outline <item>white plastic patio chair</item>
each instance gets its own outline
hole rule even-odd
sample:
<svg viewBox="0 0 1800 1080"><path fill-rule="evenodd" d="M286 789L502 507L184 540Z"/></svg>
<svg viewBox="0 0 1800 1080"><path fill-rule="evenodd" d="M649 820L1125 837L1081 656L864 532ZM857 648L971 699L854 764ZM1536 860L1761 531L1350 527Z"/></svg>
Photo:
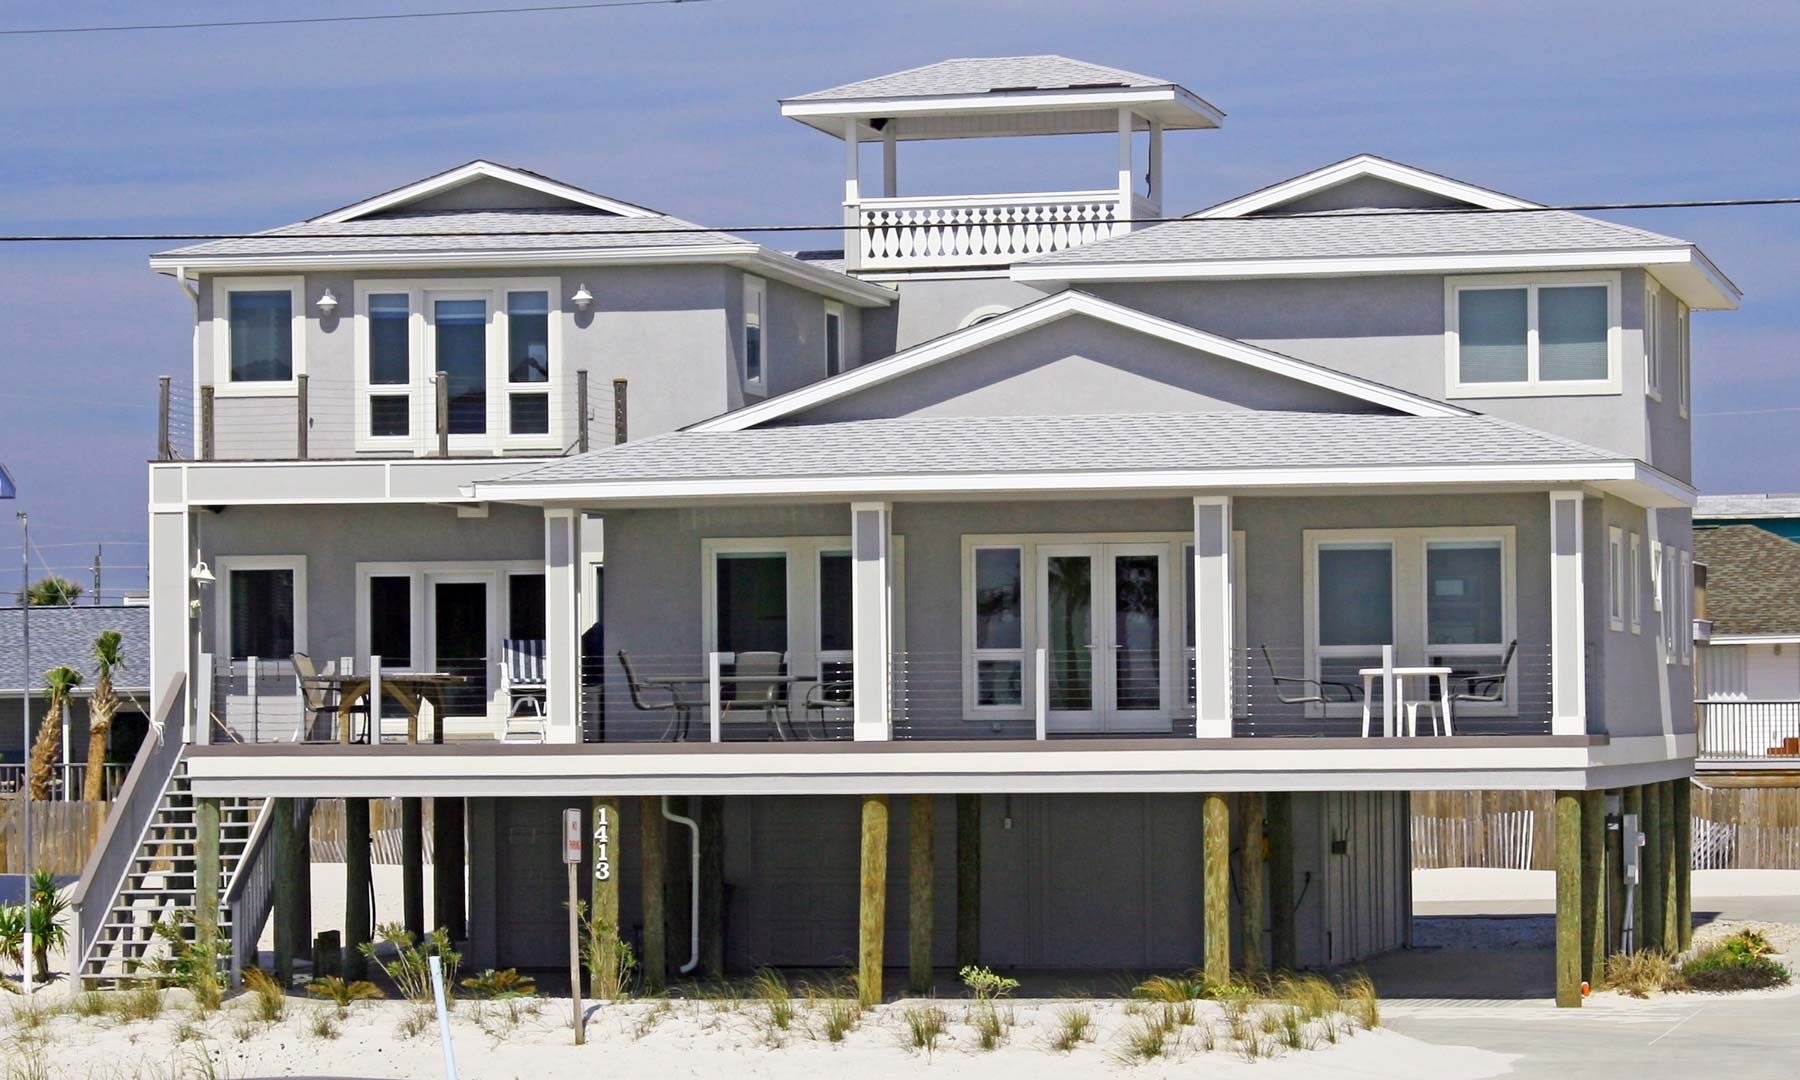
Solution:
<svg viewBox="0 0 1800 1080"><path fill-rule="evenodd" d="M546 642L541 639L509 639L503 642L502 687L509 701L509 710L501 734L501 742L545 743L547 738L545 655Z"/></svg>

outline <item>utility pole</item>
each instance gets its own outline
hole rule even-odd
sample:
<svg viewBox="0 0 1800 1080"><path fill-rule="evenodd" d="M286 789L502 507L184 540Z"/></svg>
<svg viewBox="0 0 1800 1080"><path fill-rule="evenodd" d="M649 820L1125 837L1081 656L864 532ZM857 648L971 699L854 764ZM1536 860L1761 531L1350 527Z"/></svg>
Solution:
<svg viewBox="0 0 1800 1080"><path fill-rule="evenodd" d="M96 607L101 604L102 576L102 557L103 545L97 544L92 571L93 577L92 602Z"/></svg>
<svg viewBox="0 0 1800 1080"><path fill-rule="evenodd" d="M26 997L33 996L35 987L33 922L31 916L33 898L31 893L33 841L33 816L30 795L29 759L31 742L30 704L31 698L31 661L29 632L30 598L28 587L29 563L29 531L27 514L21 510L16 515L21 531L21 640L23 657L21 671L22 736L21 741L23 768L21 789L17 796L22 800L23 830L23 878L25 885L24 969L22 976Z"/></svg>

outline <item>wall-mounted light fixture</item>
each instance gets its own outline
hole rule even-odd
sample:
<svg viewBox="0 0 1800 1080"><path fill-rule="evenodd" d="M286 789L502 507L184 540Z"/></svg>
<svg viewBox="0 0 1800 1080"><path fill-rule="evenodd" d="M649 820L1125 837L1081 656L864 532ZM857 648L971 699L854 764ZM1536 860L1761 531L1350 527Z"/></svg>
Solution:
<svg viewBox="0 0 1800 1080"><path fill-rule="evenodd" d="M316 302L317 307L326 315L332 314L338 305L338 301L328 286Z"/></svg>
<svg viewBox="0 0 1800 1080"><path fill-rule="evenodd" d="M590 308L595 299L584 284L580 284L571 299L577 309L584 312Z"/></svg>

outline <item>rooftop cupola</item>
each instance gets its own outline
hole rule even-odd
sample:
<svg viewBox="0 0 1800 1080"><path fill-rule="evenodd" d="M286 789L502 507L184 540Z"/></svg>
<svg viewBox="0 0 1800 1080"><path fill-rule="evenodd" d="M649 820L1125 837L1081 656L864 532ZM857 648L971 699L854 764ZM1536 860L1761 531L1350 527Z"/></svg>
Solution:
<svg viewBox="0 0 1800 1080"><path fill-rule="evenodd" d="M1132 220L1161 216L1163 132L1219 127L1224 113L1177 83L1055 55L953 59L782 100L782 114L845 141L845 251L848 268L867 272L992 267L1130 232ZM1099 190L905 197L898 193L897 147L903 141L1117 133L1116 184ZM883 148L882 195L866 198L861 188L860 145L879 141ZM1134 133L1146 132L1144 168L1140 174L1134 154Z"/></svg>

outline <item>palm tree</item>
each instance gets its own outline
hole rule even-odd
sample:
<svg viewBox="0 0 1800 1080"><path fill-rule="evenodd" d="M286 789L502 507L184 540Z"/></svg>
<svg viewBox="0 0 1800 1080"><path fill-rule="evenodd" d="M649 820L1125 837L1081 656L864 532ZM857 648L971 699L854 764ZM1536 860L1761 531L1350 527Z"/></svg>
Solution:
<svg viewBox="0 0 1800 1080"><path fill-rule="evenodd" d="M31 606L72 606L77 598L84 590L79 584L62 577L53 575L44 578L30 585L25 592L26 601Z"/></svg>
<svg viewBox="0 0 1800 1080"><path fill-rule="evenodd" d="M89 700L89 727L88 762L83 799L92 802L105 799L105 766L108 735L120 703L112 684L113 673L123 663L122 636L117 630L104 630L97 636L90 653L96 664L94 688Z"/></svg>
<svg viewBox="0 0 1800 1080"><path fill-rule="evenodd" d="M32 745L28 774L29 778L29 799L46 800L50 798L52 771L61 747L61 719L64 708L72 692L84 680L80 672L66 665L60 665L46 672L44 677L49 696L49 703L43 723Z"/></svg>

